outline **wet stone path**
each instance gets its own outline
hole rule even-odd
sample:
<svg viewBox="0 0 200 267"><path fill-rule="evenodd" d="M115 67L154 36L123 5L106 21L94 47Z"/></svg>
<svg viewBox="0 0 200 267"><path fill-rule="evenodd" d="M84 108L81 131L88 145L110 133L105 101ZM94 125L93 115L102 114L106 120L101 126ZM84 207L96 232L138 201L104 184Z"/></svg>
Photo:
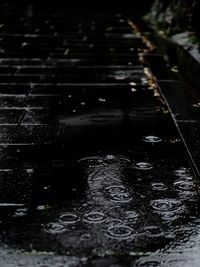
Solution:
<svg viewBox="0 0 200 267"><path fill-rule="evenodd" d="M152 52L152 47L138 31L133 22L119 14L112 15L104 14L87 14L87 20L81 14L70 12L52 16L45 14L31 18L17 16L2 20L0 27L0 261L0 266L67 266L71 267L90 266L132 267L137 266L199 266L198 255L200 244L199 186L183 144L165 103L160 94L156 81L145 62L145 56Z"/></svg>

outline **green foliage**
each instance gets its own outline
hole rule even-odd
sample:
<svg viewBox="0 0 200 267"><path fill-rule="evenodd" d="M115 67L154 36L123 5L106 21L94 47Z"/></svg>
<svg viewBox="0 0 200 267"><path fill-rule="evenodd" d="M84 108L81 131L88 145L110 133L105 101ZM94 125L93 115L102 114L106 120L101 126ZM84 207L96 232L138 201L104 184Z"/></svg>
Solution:
<svg viewBox="0 0 200 267"><path fill-rule="evenodd" d="M172 35L178 33L188 31L193 31L198 34L199 29L198 24L198 17L200 13L200 1L196 0L155 0L150 12L146 17L149 20L154 24L162 31L168 35Z"/></svg>

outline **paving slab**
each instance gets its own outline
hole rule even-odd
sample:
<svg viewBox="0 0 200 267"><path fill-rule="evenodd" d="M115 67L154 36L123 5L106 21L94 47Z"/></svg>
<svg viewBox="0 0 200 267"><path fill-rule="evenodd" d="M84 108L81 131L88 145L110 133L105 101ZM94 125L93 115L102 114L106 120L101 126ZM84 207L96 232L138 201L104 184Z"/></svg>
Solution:
<svg viewBox="0 0 200 267"><path fill-rule="evenodd" d="M98 267L103 266L119 267L150 266L198 266L199 234L199 182L194 159L198 157L199 139L198 102L194 94L188 92L186 84L173 74L161 55L154 51L137 27L134 21L123 15L112 13L94 13L75 10L50 13L44 10L30 17L14 10L1 19L0 43L1 47L0 56L0 266L67 266L71 267L88 266Z"/></svg>

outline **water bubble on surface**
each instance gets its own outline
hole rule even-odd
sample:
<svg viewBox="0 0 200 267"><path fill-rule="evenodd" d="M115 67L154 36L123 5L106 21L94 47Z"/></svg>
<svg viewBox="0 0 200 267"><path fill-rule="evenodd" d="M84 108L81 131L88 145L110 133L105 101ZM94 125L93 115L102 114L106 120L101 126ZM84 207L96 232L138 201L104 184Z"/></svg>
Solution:
<svg viewBox="0 0 200 267"><path fill-rule="evenodd" d="M91 212L83 214L82 219L84 221L88 223L101 223L106 221L107 217L103 212L93 211L95 212Z"/></svg>
<svg viewBox="0 0 200 267"><path fill-rule="evenodd" d="M176 187L178 190L189 191L194 190L194 185L193 183L188 181L181 180L179 181L174 182L175 189Z"/></svg>
<svg viewBox="0 0 200 267"><path fill-rule="evenodd" d="M26 216L27 214L28 209L26 208L20 208L16 210L13 216L13 217L17 217L15 218Z"/></svg>
<svg viewBox="0 0 200 267"><path fill-rule="evenodd" d="M104 98L98 98L98 101L102 102L106 102L106 99Z"/></svg>
<svg viewBox="0 0 200 267"><path fill-rule="evenodd" d="M107 219L105 223L110 226L114 226L123 224L123 221L121 219L109 218L108 221Z"/></svg>
<svg viewBox="0 0 200 267"><path fill-rule="evenodd" d="M129 85L134 86L138 85L134 82L130 82Z"/></svg>
<svg viewBox="0 0 200 267"><path fill-rule="evenodd" d="M137 212L133 211L127 211L125 215L125 219L128 220L134 220L138 219L138 215L139 216Z"/></svg>
<svg viewBox="0 0 200 267"><path fill-rule="evenodd" d="M106 188L106 190L109 195L110 200L114 202L120 202L118 203L122 202L120 203L128 202L132 200L132 196L130 194L127 190L127 188L121 185L112 185L114 186L110 186Z"/></svg>
<svg viewBox="0 0 200 267"><path fill-rule="evenodd" d="M154 238L164 236L165 234L160 227L156 226L148 226L144 228L144 233L145 231L146 236Z"/></svg>
<svg viewBox="0 0 200 267"><path fill-rule="evenodd" d="M153 259L139 259L134 266L141 267L156 267L161 266L161 262Z"/></svg>
<svg viewBox="0 0 200 267"><path fill-rule="evenodd" d="M127 157L120 155L106 155L105 158L107 160L121 162L129 163L130 161Z"/></svg>
<svg viewBox="0 0 200 267"><path fill-rule="evenodd" d="M62 215L59 217L59 222L65 225L66 224L73 224L77 222L78 220L78 216L76 214L72 213L66 213Z"/></svg>
<svg viewBox="0 0 200 267"><path fill-rule="evenodd" d="M106 155L106 159L112 160L116 159L116 156L114 155Z"/></svg>
<svg viewBox="0 0 200 267"><path fill-rule="evenodd" d="M124 39L129 39L132 38L130 39L135 38L135 34L131 34L127 33L126 34L122 34L121 37Z"/></svg>
<svg viewBox="0 0 200 267"><path fill-rule="evenodd" d="M157 143L162 142L162 138L161 138L157 136L149 135L150 136L145 136L143 137L143 141L149 143Z"/></svg>
<svg viewBox="0 0 200 267"><path fill-rule="evenodd" d="M26 173L31 174L35 173L34 172L34 169L30 168L28 169L26 169Z"/></svg>
<svg viewBox="0 0 200 267"><path fill-rule="evenodd" d="M189 169L184 167L182 167L174 171L174 173L175 175L180 177L185 176L191 175L190 174Z"/></svg>
<svg viewBox="0 0 200 267"><path fill-rule="evenodd" d="M116 194L111 194L110 196L110 200L114 202L124 203L129 202L133 199L132 198L129 193L120 193Z"/></svg>
<svg viewBox="0 0 200 267"><path fill-rule="evenodd" d="M176 213L178 212L162 212L161 215L162 220L163 220L167 222L171 222L175 221L180 218L180 212Z"/></svg>
<svg viewBox="0 0 200 267"><path fill-rule="evenodd" d="M127 79L127 75L123 74L117 74L117 76L116 74L114 78L117 80L123 80Z"/></svg>
<svg viewBox="0 0 200 267"><path fill-rule="evenodd" d="M106 188L106 189L109 194L125 193L127 190L125 186L121 185L112 185Z"/></svg>
<svg viewBox="0 0 200 267"><path fill-rule="evenodd" d="M40 205L36 207L36 209L41 211L46 209L48 207L45 205Z"/></svg>
<svg viewBox="0 0 200 267"><path fill-rule="evenodd" d="M182 267L195 266L199 266L195 264L191 259L191 258L184 259L184 258L180 256L174 257L170 255L169 254L169 258L162 261L162 265L160 266L167 267Z"/></svg>
<svg viewBox="0 0 200 267"><path fill-rule="evenodd" d="M90 233L85 233L81 235L80 239L83 241L87 241L92 239L92 237Z"/></svg>
<svg viewBox="0 0 200 267"><path fill-rule="evenodd" d="M136 88L131 88L131 92L135 92L133 93L137 92L137 89Z"/></svg>
<svg viewBox="0 0 200 267"><path fill-rule="evenodd" d="M151 201L150 203L154 210L161 212L181 212L183 210L184 206L179 200L175 199L169 199L165 198L167 199L159 199Z"/></svg>
<svg viewBox="0 0 200 267"><path fill-rule="evenodd" d="M135 170L136 169L141 170L150 170L154 167L149 163L145 162L140 162L134 165Z"/></svg>
<svg viewBox="0 0 200 267"><path fill-rule="evenodd" d="M53 222L52 223L48 223L45 228L44 231L51 234L60 234L66 232L66 229L64 225L59 223Z"/></svg>
<svg viewBox="0 0 200 267"><path fill-rule="evenodd" d="M167 190L167 186L163 183L159 182L153 182L155 183L151 183L152 189L158 191L162 191Z"/></svg>
<svg viewBox="0 0 200 267"><path fill-rule="evenodd" d="M28 43L27 42L23 42L21 45L22 48L28 46Z"/></svg>
<svg viewBox="0 0 200 267"><path fill-rule="evenodd" d="M122 240L123 239L128 239L133 238L134 231L131 227L124 225L114 225L116 226L112 226L108 228L106 232L106 236L108 236L110 238Z"/></svg>
<svg viewBox="0 0 200 267"><path fill-rule="evenodd" d="M85 157L78 160L78 162L96 162L100 161L103 162L102 158L98 156L87 156L89 157Z"/></svg>

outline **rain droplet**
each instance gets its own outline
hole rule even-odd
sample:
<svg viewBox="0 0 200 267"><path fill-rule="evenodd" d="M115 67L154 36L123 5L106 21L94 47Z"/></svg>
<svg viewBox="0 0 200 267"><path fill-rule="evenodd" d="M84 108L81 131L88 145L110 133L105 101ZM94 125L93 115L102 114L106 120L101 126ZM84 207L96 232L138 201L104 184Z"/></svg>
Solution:
<svg viewBox="0 0 200 267"><path fill-rule="evenodd" d="M109 194L121 193L125 193L127 190L125 186L121 185L113 185L106 188L106 190L107 190Z"/></svg>
<svg viewBox="0 0 200 267"><path fill-rule="evenodd" d="M117 74L119 75L115 75L114 78L117 80L123 80L127 79L127 75L121 74Z"/></svg>
<svg viewBox="0 0 200 267"><path fill-rule="evenodd" d="M106 102L106 99L102 98L98 98L98 101L102 102Z"/></svg>
<svg viewBox="0 0 200 267"><path fill-rule="evenodd" d="M31 174L32 174L34 173L34 169L30 168L31 169L26 169L26 173Z"/></svg>
<svg viewBox="0 0 200 267"><path fill-rule="evenodd" d="M21 47L25 47L29 44L27 42L23 42L21 45Z"/></svg>
<svg viewBox="0 0 200 267"><path fill-rule="evenodd" d="M153 167L150 163L144 162L140 162L136 164L135 164L134 168L140 170L149 170L153 168Z"/></svg>
<svg viewBox="0 0 200 267"><path fill-rule="evenodd" d="M66 213L62 215L59 217L59 222L65 225L66 223L66 225L69 224L73 224L77 222L78 218L78 216L76 214L72 213Z"/></svg>
<svg viewBox="0 0 200 267"><path fill-rule="evenodd" d="M110 226L114 226L123 224L123 221L121 219L109 218L108 221L107 219L105 223Z"/></svg>
<svg viewBox="0 0 200 267"><path fill-rule="evenodd" d="M129 85L134 86L136 86L136 83L134 82L130 82Z"/></svg>
<svg viewBox="0 0 200 267"><path fill-rule="evenodd" d="M86 233L82 234L80 238L82 241L86 241L91 240L92 237L90 233Z"/></svg>
<svg viewBox="0 0 200 267"><path fill-rule="evenodd" d="M157 199L159 200L154 200L150 203L154 210L155 209L156 211L163 212L178 212L182 211L184 206L182 205L181 201L174 199Z"/></svg>
<svg viewBox="0 0 200 267"><path fill-rule="evenodd" d="M127 211L125 215L125 219L128 220L135 220L139 217L138 216L137 212L133 211Z"/></svg>
<svg viewBox="0 0 200 267"><path fill-rule="evenodd" d="M102 212L91 212L83 214L82 219L84 221L90 223L100 223L104 222L107 218L107 216Z"/></svg>
<svg viewBox="0 0 200 267"><path fill-rule="evenodd" d="M116 156L112 155L107 155L106 158L110 160L116 159Z"/></svg>
<svg viewBox="0 0 200 267"><path fill-rule="evenodd" d="M86 102L82 102L80 103L82 106L86 105Z"/></svg>
<svg viewBox="0 0 200 267"><path fill-rule="evenodd" d="M156 183L152 183L151 185L153 190L162 191L167 190L167 188L164 183L160 183L162 182L158 183L160 182Z"/></svg>
<svg viewBox="0 0 200 267"><path fill-rule="evenodd" d="M42 210L40 211L48 209L48 205L40 205L35 208L38 210Z"/></svg>
<svg viewBox="0 0 200 267"><path fill-rule="evenodd" d="M134 266L141 267L156 267L161 266L161 262L156 260L150 259L139 259L136 263L136 265Z"/></svg>
<svg viewBox="0 0 200 267"><path fill-rule="evenodd" d="M48 223L45 228L44 231L51 234L60 234L65 232L66 230L65 226L59 223Z"/></svg>
<svg viewBox="0 0 200 267"><path fill-rule="evenodd" d="M114 225L116 226L112 226L108 228L106 232L106 236L108 236L110 238L122 240L123 239L129 239L133 237L133 232L134 232L132 228L128 226L124 225Z"/></svg>
<svg viewBox="0 0 200 267"><path fill-rule="evenodd" d="M164 236L165 233L161 231L163 230L159 227L157 226L148 226L144 228L145 235L147 235L149 237L154 237L152 238L156 237L159 237Z"/></svg>
<svg viewBox="0 0 200 267"><path fill-rule="evenodd" d="M191 258L187 259L182 258L182 256L176 256L176 258L172 256L172 257L169 258L162 261L162 266L165 267L179 267L184 266L182 267L189 266L196 266L194 265L199 266L195 264L194 263Z"/></svg>
<svg viewBox="0 0 200 267"><path fill-rule="evenodd" d="M21 209L17 209L14 214L13 217L21 217L26 216L28 209L26 208L19 208Z"/></svg>
<svg viewBox="0 0 200 267"><path fill-rule="evenodd" d="M143 141L149 143L155 143L162 142L162 139L161 138L157 136L150 135L148 136L143 137Z"/></svg>
<svg viewBox="0 0 200 267"><path fill-rule="evenodd" d="M190 174L189 169L185 168L186 167L182 167L174 171L174 173L175 175L180 177L185 176L191 175Z"/></svg>
<svg viewBox="0 0 200 267"><path fill-rule="evenodd" d="M180 180L182 181L178 181L174 183L174 185L177 189L185 191L189 191L194 190L194 184L191 182Z"/></svg>
<svg viewBox="0 0 200 267"><path fill-rule="evenodd" d="M137 92L137 89L135 88L131 88L131 92Z"/></svg>
<svg viewBox="0 0 200 267"><path fill-rule="evenodd" d="M108 194L111 201L116 202L123 203L130 202L132 199L132 197L129 192L128 192L126 187L122 186L118 185L120 186L115 185L114 186L110 186L106 188L106 190Z"/></svg>

